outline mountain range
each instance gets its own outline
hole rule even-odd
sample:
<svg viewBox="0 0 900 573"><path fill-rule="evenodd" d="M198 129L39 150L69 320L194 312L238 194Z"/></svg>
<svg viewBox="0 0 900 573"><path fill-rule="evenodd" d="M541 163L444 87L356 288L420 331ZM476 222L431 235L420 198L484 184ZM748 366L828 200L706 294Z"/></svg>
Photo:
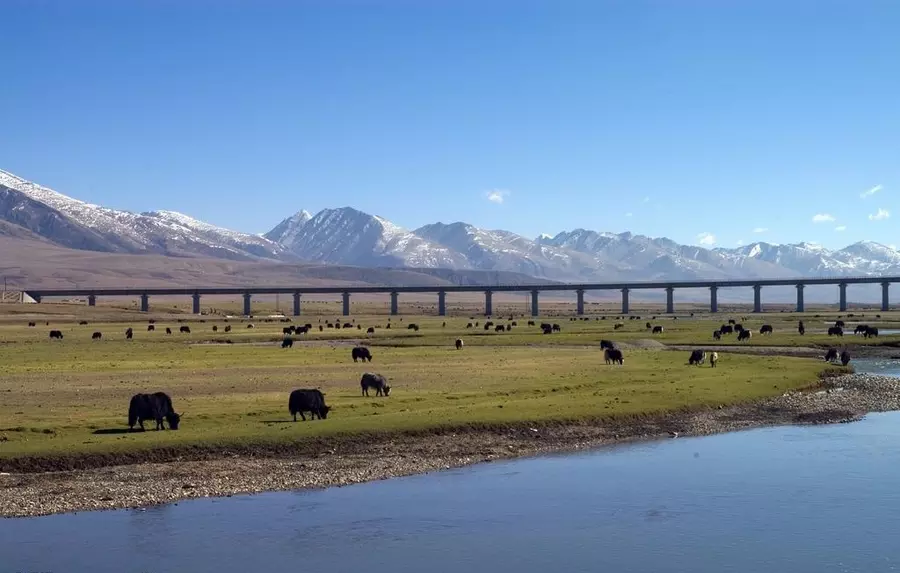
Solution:
<svg viewBox="0 0 900 573"><path fill-rule="evenodd" d="M508 231L481 229L463 222L430 224L410 231L384 219L349 207L326 209L314 214L302 210L288 217L262 236L222 228L174 211L165 210L134 213L86 203L0 170L0 237L42 241L60 247L85 251L244 261L337 265L368 268L442 269L504 273L517 283L528 277L552 281L589 282L663 280L771 278L810 276L871 276L900 273L900 251L868 240L833 251L811 243L780 245L758 242L732 249L683 245L666 238L578 229L530 239Z"/></svg>

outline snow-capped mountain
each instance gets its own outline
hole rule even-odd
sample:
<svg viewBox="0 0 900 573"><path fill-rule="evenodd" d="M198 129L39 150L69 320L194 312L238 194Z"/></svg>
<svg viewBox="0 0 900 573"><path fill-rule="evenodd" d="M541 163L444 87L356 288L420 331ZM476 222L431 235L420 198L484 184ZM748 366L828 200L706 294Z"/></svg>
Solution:
<svg viewBox="0 0 900 573"><path fill-rule="evenodd" d="M180 256L200 255L229 259L293 259L282 246L263 237L227 230L172 211L157 211L140 214L111 209L77 200L4 171L0 170L0 219L24 228L62 246L97 251L135 253L153 253Z"/></svg>
<svg viewBox="0 0 900 573"><path fill-rule="evenodd" d="M630 233L608 233L579 229L530 239L507 231L480 229L462 222L429 224L414 230L405 229L380 216L368 214L349 207L322 210L314 215L304 210L288 217L263 236L237 232L212 225L174 211L153 211L140 214L106 208L74 199L0 170L0 235L45 240L65 247L95 251L213 257L236 260L303 261L364 267L406 267L522 273L532 277L560 281L603 282L607 281L766 278L813 276L900 275L900 251L868 240L833 251L816 244L777 245L759 242L733 249L708 249Z"/></svg>
<svg viewBox="0 0 900 573"><path fill-rule="evenodd" d="M363 266L397 266L439 268L469 268L464 256L443 245L433 243L378 216L370 215L349 207L334 209L326 209L307 219L301 213L283 221L265 236L282 244L296 255L305 260L317 262Z"/></svg>

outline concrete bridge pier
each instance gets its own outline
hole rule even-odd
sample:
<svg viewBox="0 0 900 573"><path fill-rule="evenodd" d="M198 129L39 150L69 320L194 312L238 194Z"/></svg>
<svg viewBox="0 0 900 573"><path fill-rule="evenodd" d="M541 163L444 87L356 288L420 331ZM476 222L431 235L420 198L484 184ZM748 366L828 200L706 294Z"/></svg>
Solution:
<svg viewBox="0 0 900 573"><path fill-rule="evenodd" d="M251 316L251 299L252 295L249 293L243 293L243 316Z"/></svg>
<svg viewBox="0 0 900 573"><path fill-rule="evenodd" d="M398 315L398 292L390 292L390 315Z"/></svg>
<svg viewBox="0 0 900 573"><path fill-rule="evenodd" d="M622 294L622 308L621 310L622 314L629 314L629 288L624 288L621 290Z"/></svg>
<svg viewBox="0 0 900 573"><path fill-rule="evenodd" d="M753 285L754 295L754 308L753 313L762 313L761 297L761 293L762 285Z"/></svg>
<svg viewBox="0 0 900 573"><path fill-rule="evenodd" d="M301 312L301 293L297 292L293 292L293 316L300 316Z"/></svg>
<svg viewBox="0 0 900 573"><path fill-rule="evenodd" d="M492 291L488 290L485 293L485 316L492 316Z"/></svg>
<svg viewBox="0 0 900 573"><path fill-rule="evenodd" d="M140 308L141 312L149 312L149 295L143 293L140 297Z"/></svg>
<svg viewBox="0 0 900 573"><path fill-rule="evenodd" d="M577 315L584 315L584 290L579 288L576 292L577 296Z"/></svg>
<svg viewBox="0 0 900 573"><path fill-rule="evenodd" d="M446 291L438 291L438 312L439 316L446 316Z"/></svg>
<svg viewBox="0 0 900 573"><path fill-rule="evenodd" d="M342 313L345 317L350 315L350 293L345 291L342 295Z"/></svg>
<svg viewBox="0 0 900 573"><path fill-rule="evenodd" d="M194 293L192 296L192 314L201 314L200 307L200 303L201 297L199 293Z"/></svg>
<svg viewBox="0 0 900 573"><path fill-rule="evenodd" d="M801 284L797 284L796 287L797 291L796 308L796 312L800 313L804 312L804 291L805 285Z"/></svg>
<svg viewBox="0 0 900 573"><path fill-rule="evenodd" d="M96 296L92 294L88 296L88 305L92 307L97 305L96 304Z"/></svg>
<svg viewBox="0 0 900 573"><path fill-rule="evenodd" d="M846 295L847 285L846 283L839 283L839 310L843 312L847 310L847 299Z"/></svg>
<svg viewBox="0 0 900 573"><path fill-rule="evenodd" d="M531 290L531 317L537 317L539 313L539 290Z"/></svg>
<svg viewBox="0 0 900 573"><path fill-rule="evenodd" d="M882 288L882 297L881 310L885 312L889 311L890 307L889 290L890 284L889 282L885 282L881 284Z"/></svg>
<svg viewBox="0 0 900 573"><path fill-rule="evenodd" d="M717 293L718 287L714 286L709 287L710 291L710 313L718 313Z"/></svg>
<svg viewBox="0 0 900 573"><path fill-rule="evenodd" d="M666 287L666 314L674 314L674 287Z"/></svg>

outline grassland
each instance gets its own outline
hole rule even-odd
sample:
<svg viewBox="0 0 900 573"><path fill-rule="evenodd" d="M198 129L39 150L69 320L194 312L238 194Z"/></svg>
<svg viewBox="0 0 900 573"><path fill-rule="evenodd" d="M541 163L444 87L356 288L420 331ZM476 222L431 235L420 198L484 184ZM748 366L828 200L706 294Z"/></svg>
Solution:
<svg viewBox="0 0 900 573"><path fill-rule="evenodd" d="M313 324L312 333L295 337L294 348L281 349L283 322L258 316L251 320L182 314L176 305L169 314L157 315L155 332L146 332L147 316L117 308L30 304L28 310L40 308L44 315L6 313L0 323L0 464L21 466L24 459L103 455L148 452L165 448L169 453L206 447L247 447L297 443L316 438L374 432L413 432L457 428L606 419L750 401L814 384L828 367L822 361L780 355L777 350L756 356L726 352L730 346L826 347L836 341L823 332L834 314L806 315L807 336L796 334L798 316L784 313L755 316L731 315L756 331L762 323L774 325L775 333L738 344L733 336L714 342L710 333L730 315L669 317L652 313L630 320L607 313L573 321L563 316L536 319L560 323L561 332L546 336L519 315L511 332L484 331L484 316L386 316L374 314L340 317L335 314L301 317L296 322ZM129 397L138 391L167 391L185 417L179 432L129 433L125 424ZM298 387L322 388L333 411L327 421L291 424L286 405L289 392ZM723 351L719 369L687 367L685 352L665 351L666 345L698 345ZM365 370L386 375L395 389L389 398L361 397L358 382ZM600 339L612 339L626 349L625 367L606 366L598 347ZM891 346L900 341L900 336L888 335L869 340L847 334L842 345ZM373 363L353 363L349 349L358 342L371 346L375 358ZM871 314L860 319L890 330L900 316ZM51 327L64 331L63 341L50 341L46 334ZM663 334L649 335L645 323L664 326ZM339 319L355 326L337 329L324 326ZM135 328L135 340L126 341L123 333L128 326ZM466 347L458 352L452 343L461 336ZM26 318L44 320L29 329ZM96 330L105 335L101 341L90 340ZM191 328L191 334L177 333L184 324ZM421 327L416 331L406 328L412 321ZM375 327L375 335L364 334L369 325ZM509 316L492 321L509 324ZM167 325L176 333L165 335Z"/></svg>

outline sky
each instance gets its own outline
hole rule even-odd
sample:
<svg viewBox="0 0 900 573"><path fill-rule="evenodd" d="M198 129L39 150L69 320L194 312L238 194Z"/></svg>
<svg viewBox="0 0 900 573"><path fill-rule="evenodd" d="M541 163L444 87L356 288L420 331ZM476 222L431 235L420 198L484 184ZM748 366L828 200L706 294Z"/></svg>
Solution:
<svg viewBox="0 0 900 573"><path fill-rule="evenodd" d="M393 0L245 1L223 0L2 0L0 7L3 34L0 52L0 168L86 201L132 211L172 209L221 226L252 233L266 232L295 211L352 206L412 229L428 223L461 221L533 237L577 228L665 236L682 243L728 247L760 240L779 243L810 241L836 248L861 240L900 244L894 221L900 214L900 3L889 0L678 0Z"/></svg>

